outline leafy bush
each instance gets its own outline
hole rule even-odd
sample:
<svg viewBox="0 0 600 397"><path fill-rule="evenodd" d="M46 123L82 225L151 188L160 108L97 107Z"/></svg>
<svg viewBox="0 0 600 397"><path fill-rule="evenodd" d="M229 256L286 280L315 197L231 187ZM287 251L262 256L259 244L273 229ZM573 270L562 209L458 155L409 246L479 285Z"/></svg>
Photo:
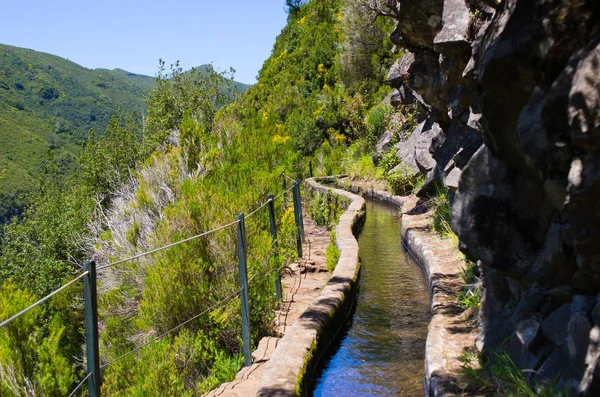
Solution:
<svg viewBox="0 0 600 397"><path fill-rule="evenodd" d="M60 299L53 303L54 317L45 320L43 311L39 306L0 329L0 395L34 395L61 396L67 395L76 380L77 370L71 356L78 351L71 344L76 341L71 339L75 330L69 330L68 325L78 324L69 315L70 307L62 306ZM17 288L8 280L0 288L0 318L5 319L13 315L36 300L35 296ZM70 293L67 299L73 299L74 295ZM47 328L43 325L47 321Z"/></svg>
<svg viewBox="0 0 600 397"><path fill-rule="evenodd" d="M338 262L340 256L340 252L335 243L331 242L327 247L325 255L327 263L327 268L328 272L333 273Z"/></svg>
<svg viewBox="0 0 600 397"><path fill-rule="evenodd" d="M386 183L388 187L394 195L407 195L411 193L414 189L421 181L421 177L417 174L415 174L411 168L405 164L401 164L401 166L394 171L387 174L386 179Z"/></svg>
<svg viewBox="0 0 600 397"><path fill-rule="evenodd" d="M342 43L344 50L340 55L340 79L349 89L351 93L358 92L375 92L382 84L393 61L392 51L392 43L388 38L393 28L393 20L389 18L377 18L369 7L367 2L359 0L347 0L343 8L341 18Z"/></svg>
<svg viewBox="0 0 600 397"><path fill-rule="evenodd" d="M388 173L391 170L395 167L401 162L399 157L396 154L396 148L392 148L386 151L380 160L377 166L381 176L385 177Z"/></svg>
<svg viewBox="0 0 600 397"><path fill-rule="evenodd" d="M452 210L448 196L448 192L447 188L437 188L436 195L431 199L434 212L433 225L433 229L437 232L444 238L452 238L456 239L456 236L451 227Z"/></svg>
<svg viewBox="0 0 600 397"><path fill-rule="evenodd" d="M547 397L555 396L562 397L567 397L569 394L556 388L556 382L552 382L548 384L531 386L523 372L515 364L508 353L501 348L498 350L490 352L485 355L481 353L475 353L469 350L457 359L461 362L461 373L465 376L469 383L469 389L475 389L478 395L480 393L507 396L521 396L534 397L538 396Z"/></svg>
<svg viewBox="0 0 600 397"><path fill-rule="evenodd" d="M328 230L334 228L337 223L342 212L347 206L347 201L328 190L325 194L317 192L310 198L310 208L311 216L316 224L320 226L327 226Z"/></svg>
<svg viewBox="0 0 600 397"><path fill-rule="evenodd" d="M366 126L368 133L368 138L370 142L374 145L377 141L383 132L387 125L390 115L393 110L392 106L386 105L381 105L381 104L373 107L369 110L366 116Z"/></svg>
<svg viewBox="0 0 600 397"><path fill-rule="evenodd" d="M370 155L362 155L357 162L351 164L348 171L349 175L352 179L362 179L368 181L377 179L377 170Z"/></svg>

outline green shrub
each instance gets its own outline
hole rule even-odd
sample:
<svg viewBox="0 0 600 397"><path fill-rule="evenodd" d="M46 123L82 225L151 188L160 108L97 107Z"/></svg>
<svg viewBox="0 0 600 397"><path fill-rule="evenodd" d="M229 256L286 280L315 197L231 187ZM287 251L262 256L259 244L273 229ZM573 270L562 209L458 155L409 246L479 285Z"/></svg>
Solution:
<svg viewBox="0 0 600 397"><path fill-rule="evenodd" d="M391 170L399 164L400 164L400 158L396 154L396 148L391 148L390 150L386 151L380 160L377 166L382 176L385 176Z"/></svg>
<svg viewBox="0 0 600 397"><path fill-rule="evenodd" d="M457 238L451 227L452 211L448 195L448 188L438 188L435 196L431 199L434 212L433 223L433 229L437 232L444 238L451 238L455 239Z"/></svg>
<svg viewBox="0 0 600 397"><path fill-rule="evenodd" d="M326 202L324 195L317 191L313 197L310 208L311 216L316 225L320 226L324 226L328 224L329 218L329 207Z"/></svg>
<svg viewBox="0 0 600 397"><path fill-rule="evenodd" d="M391 111L393 110L391 106L387 105L377 105L369 110L366 116L366 126L368 134L368 138L372 144L375 144L382 133L385 127Z"/></svg>
<svg viewBox="0 0 600 397"><path fill-rule="evenodd" d="M386 179L386 183L388 187L394 195L408 195L413 191L415 186L419 183L420 179L419 175L415 174L411 168L405 164L403 164L393 172L387 174Z"/></svg>
<svg viewBox="0 0 600 397"><path fill-rule="evenodd" d="M334 271L340 256L340 252L336 245L334 243L330 243L327 248L325 255L327 262L327 269L331 274Z"/></svg>
<svg viewBox="0 0 600 397"><path fill-rule="evenodd" d="M325 194L320 193L318 192L313 195L310 200L310 212L314 222L319 226L327 226L328 229L335 227L343 210L347 207L347 202L342 198L328 190Z"/></svg>
<svg viewBox="0 0 600 397"><path fill-rule="evenodd" d="M465 310L471 308L476 308L480 306L481 296L481 291L479 287L471 285L467 285L462 288L461 292L457 295L457 299L461 308Z"/></svg>
<svg viewBox="0 0 600 397"><path fill-rule="evenodd" d="M377 175L377 170L374 164L371 156L367 154L360 157L357 162L355 162L349 167L348 173L352 179L361 179L369 181L376 179Z"/></svg>
<svg viewBox="0 0 600 397"><path fill-rule="evenodd" d="M500 396L519 396L534 397L538 396L547 397L555 396L562 397L567 397L569 394L564 391L557 390L555 381L549 384L539 385L532 388L525 375L515 364L507 352L503 348L485 355L471 351L466 352L457 359L461 362L461 372L469 383L469 388L478 392L477 394Z"/></svg>

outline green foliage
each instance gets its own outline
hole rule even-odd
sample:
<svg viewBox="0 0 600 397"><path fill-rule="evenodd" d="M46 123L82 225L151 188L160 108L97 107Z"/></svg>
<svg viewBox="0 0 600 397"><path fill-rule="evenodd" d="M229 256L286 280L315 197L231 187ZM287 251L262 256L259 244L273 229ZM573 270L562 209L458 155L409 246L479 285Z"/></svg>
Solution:
<svg viewBox="0 0 600 397"><path fill-rule="evenodd" d="M327 248L325 254L328 272L333 273L338 262L340 257L340 251L336 244L336 231L331 231L330 234L330 243Z"/></svg>
<svg viewBox="0 0 600 397"><path fill-rule="evenodd" d="M383 155L378 164L378 168L383 176L387 175L389 171L390 171L400 163L400 158L396 154L396 148L392 148L387 151Z"/></svg>
<svg viewBox="0 0 600 397"><path fill-rule="evenodd" d="M462 279L465 284L472 284L479 281L479 270L476 263L468 260L466 260L466 266L462 270L460 274L460 278Z"/></svg>
<svg viewBox="0 0 600 397"><path fill-rule="evenodd" d="M152 90L147 98L148 111L147 134L145 138L145 154L148 155L165 142L173 130L180 129L183 136L180 142L190 148L200 143L200 134L212 127L216 112L232 100L236 94L233 84L233 71L218 73L213 71L212 67L193 68L184 73L178 62L171 65L169 73L165 69L165 61L159 60L159 70L156 80L156 89ZM187 116L187 123L182 123ZM191 123L199 123L194 127Z"/></svg>
<svg viewBox="0 0 600 397"><path fill-rule="evenodd" d="M120 70L87 69L60 57L6 45L0 45L0 79L6 87L0 90L0 196L12 199L12 204L1 199L0 224L8 222L12 216L20 214L27 202L27 196L35 190L48 147L52 150L60 175L67 176L74 174L77 170L78 151L87 138L91 129L102 132L106 129L114 112L120 107L126 114L145 109L142 98L154 85L154 77L136 75Z"/></svg>
<svg viewBox="0 0 600 397"><path fill-rule="evenodd" d="M85 189L75 186L70 190L63 189L60 185L53 160L49 157L38 195L24 214L22 222L15 221L5 227L4 242L0 259L0 279L11 279L19 288L23 288L42 296L57 288L67 276L75 274L75 268L72 262L73 258L81 258L84 254L83 248L76 242L80 231L85 229L87 218L93 212L93 204Z"/></svg>
<svg viewBox="0 0 600 397"><path fill-rule="evenodd" d="M327 268L328 272L333 273L333 270L334 271L340 256L340 252L336 245L334 243L330 243L327 248L325 255L327 263Z"/></svg>
<svg viewBox="0 0 600 397"><path fill-rule="evenodd" d="M317 192L310 198L310 204L309 202L311 216L316 225L323 226L327 226L328 229L333 229L337 225L340 216L348 204L346 200L328 190L325 194Z"/></svg>
<svg viewBox="0 0 600 397"><path fill-rule="evenodd" d="M0 329L0 391L2 395L30 395L41 394L49 396L65 396L76 381L76 368L70 357L74 351L69 342L70 335L65 321L69 321L69 316L64 306L61 310L60 303L52 308L55 314L47 323L42 309L37 307ZM0 318L5 319L15 314L35 301L35 296L17 288L10 281L6 281L0 288ZM68 297L73 299L73 294Z"/></svg>
<svg viewBox="0 0 600 397"><path fill-rule="evenodd" d="M141 133L137 117L135 112L126 118L118 109L110 121L103 137L98 138L93 130L91 132L79 161L83 174L84 182L89 189L103 196L107 195L118 186L122 184L141 161Z"/></svg>
<svg viewBox="0 0 600 397"><path fill-rule="evenodd" d="M463 310L474 309L471 316L474 321L478 314L481 300L481 281L479 277L479 272L476 263L466 260L466 265L460 274L461 279L463 280L464 284L456 298L460 306Z"/></svg>
<svg viewBox="0 0 600 397"><path fill-rule="evenodd" d="M387 174L386 179L386 184L393 194L398 195L407 195L413 192L416 186L422 182L423 177L419 174L415 174L410 167L402 163L399 168L390 173Z"/></svg>
<svg viewBox="0 0 600 397"><path fill-rule="evenodd" d="M337 15L339 8L340 0L319 0L307 3L289 14L289 22L277 39L271 56L263 65L258 77L258 83L249 89L242 101L242 107L247 120L252 118L259 122L262 129L272 135L274 139L291 138L291 145L305 155L309 155L319 148L330 129L339 130L343 128L342 110L343 102L343 88L336 85L338 73L337 63L339 32Z"/></svg>
<svg viewBox="0 0 600 397"><path fill-rule="evenodd" d="M431 199L434 213L433 224L433 229L437 232L444 238L452 238L456 239L456 235L451 228L452 210L448 196L448 192L447 188L441 188L437 187L436 195Z"/></svg>
<svg viewBox="0 0 600 397"><path fill-rule="evenodd" d="M378 18L372 10L368 8L367 2L360 0L346 0L342 12L337 16L341 21L341 42L344 50L340 55L340 79L348 88L351 94L358 92L366 92L375 93L383 83L394 60L392 53L392 44L388 37L393 29L393 20L389 18Z"/></svg>
<svg viewBox="0 0 600 397"><path fill-rule="evenodd" d="M235 298L220 306L215 306L238 289L236 235L233 227L156 254L151 259L151 266L140 263L123 264L110 282L101 287L108 291L100 297L99 307L106 329L101 335L102 356L107 360L118 357L139 345L151 335L160 334L201 313L198 319L186 324L181 333L149 346L106 369L106 392L123 394L182 395L203 393L234 376L241 362L241 324L239 299ZM195 235L232 221L237 213L250 211L264 201L267 193L280 191L281 171L290 169L292 147L281 139L274 139L263 131L263 117L248 116L239 103L214 113L212 118L197 118L190 108L184 112L178 125L180 146L171 148L168 143L137 171L140 176L134 203L130 203L129 239L136 242L145 241L153 246L160 246ZM270 259L272 249L266 209L257 213L246 222L252 340L256 342L271 331L272 310L275 304L274 270L294 260L297 229L290 209L283 209L280 201L275 205L280 219L278 226L280 264ZM153 201L157 187L150 184L154 179L142 179L141 175L154 175L157 169L169 176L164 185L174 196L160 210ZM156 89L172 92L175 85L182 99L211 93L197 91L202 82L168 80ZM167 136L160 125L165 120L176 123L170 112L160 116L164 102L158 101L156 112L150 104L148 124L154 123L157 136ZM147 235L137 225L141 220L156 217L157 211L161 218ZM174 350L188 351L193 344L193 354L181 358L170 354ZM99 237L100 245L112 244L112 240ZM123 249L115 247L113 251L127 257ZM197 74L192 78L207 79L207 75ZM154 93L155 98L165 98L165 93ZM155 123L150 117L161 117ZM180 340L183 332L190 335Z"/></svg>
<svg viewBox="0 0 600 397"><path fill-rule="evenodd" d="M280 223L278 226L279 256L284 264L292 264L298 257L296 245L297 228L295 224L294 216L292 206L283 212Z"/></svg>
<svg viewBox="0 0 600 397"><path fill-rule="evenodd" d="M390 115L393 110L392 106L386 105L381 105L381 104L373 107L369 110L366 116L366 123L368 135L368 139L374 143L376 143L380 136L384 131L384 129L389 119Z"/></svg>
<svg viewBox="0 0 600 397"><path fill-rule="evenodd" d="M28 201L28 195L34 192L48 147L52 150L60 175L67 177L79 172L77 161L79 151L86 141L92 129L99 133L96 138L101 137L113 119L113 114L119 109L126 115L136 112L142 113L147 109L143 99L157 83L153 77L133 74L122 70L88 69L60 57L31 50L0 44L0 118L0 225L21 214ZM148 150L145 155L154 150L156 142L151 139L146 146ZM248 87L239 83L232 83L240 93ZM200 68L203 72L213 70L208 65ZM167 75L161 74L157 84Z"/></svg>
<svg viewBox="0 0 600 397"><path fill-rule="evenodd" d="M481 289L473 286L466 286L461 290L457 296L457 299L461 308L465 310L471 308L477 308L480 306L481 296Z"/></svg>
<svg viewBox="0 0 600 397"><path fill-rule="evenodd" d="M525 375L515 364L507 352L502 349L485 354L468 351L458 358L461 363L461 372L469 382L469 388L478 393L492 393L493 395L510 396L526 396L530 397L539 396L547 397L554 396L568 396L569 394L556 388L555 381L548 384L531 386Z"/></svg>
<svg viewBox="0 0 600 397"><path fill-rule="evenodd" d="M377 170L370 155L362 155L357 162L352 163L347 171L352 179L358 179L358 178L369 181L371 180L375 180L377 176Z"/></svg>

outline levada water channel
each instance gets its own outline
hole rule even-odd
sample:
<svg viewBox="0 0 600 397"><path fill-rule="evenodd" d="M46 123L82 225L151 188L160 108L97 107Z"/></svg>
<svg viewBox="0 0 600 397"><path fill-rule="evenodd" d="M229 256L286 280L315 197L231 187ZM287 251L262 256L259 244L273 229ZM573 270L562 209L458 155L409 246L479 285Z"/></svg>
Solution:
<svg viewBox="0 0 600 397"><path fill-rule="evenodd" d="M395 396L399 395L414 396L423 395L424 352L427 329L430 318L429 299L425 279L421 269L402 248L400 216L396 209L367 200L367 218L358 239L360 252L361 266L359 289L355 311L346 329L324 359L317 374L313 396Z"/></svg>

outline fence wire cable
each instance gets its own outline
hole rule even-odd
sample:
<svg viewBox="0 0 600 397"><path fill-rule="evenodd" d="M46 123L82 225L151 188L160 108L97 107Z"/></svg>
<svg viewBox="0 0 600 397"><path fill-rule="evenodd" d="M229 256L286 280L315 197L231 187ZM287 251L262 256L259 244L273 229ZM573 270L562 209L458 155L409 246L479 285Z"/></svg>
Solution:
<svg viewBox="0 0 600 397"><path fill-rule="evenodd" d="M106 265L100 266L95 269L98 271L142 257L155 253L162 250L167 249L180 244L202 237L215 232L226 228L238 223L240 220L236 220L230 223L216 228L211 230L176 242L133 256L114 262L110 263Z"/></svg>
<svg viewBox="0 0 600 397"><path fill-rule="evenodd" d="M273 199L269 199L264 203L262 204L257 208L253 211L244 217L246 218L246 219L250 217L256 213L263 208L272 201L273 201Z"/></svg>
<svg viewBox="0 0 600 397"><path fill-rule="evenodd" d="M286 193L293 189L293 186L292 186L288 188L284 191L273 197L275 198L272 199L276 199L280 197Z"/></svg>
<svg viewBox="0 0 600 397"><path fill-rule="evenodd" d="M69 397L73 397L75 394L79 389L92 374L90 371L84 378L76 387L68 396Z"/></svg>
<svg viewBox="0 0 600 397"><path fill-rule="evenodd" d="M124 358L138 351L156 341L162 338L172 332L178 329L208 312L228 301L239 294L243 290L240 288L219 302L216 303L200 313L178 325L156 337L136 348L101 366L100 368L103 369Z"/></svg>
<svg viewBox="0 0 600 397"><path fill-rule="evenodd" d="M284 173L282 173L283 176L293 182L296 182L296 180L290 177Z"/></svg>
<svg viewBox="0 0 600 397"><path fill-rule="evenodd" d="M14 315L8 319L0 323L0 328L1 328L8 324L17 318L44 302L63 290L70 286L80 279L87 275L90 271L85 271L66 284L51 293L18 313Z"/></svg>

